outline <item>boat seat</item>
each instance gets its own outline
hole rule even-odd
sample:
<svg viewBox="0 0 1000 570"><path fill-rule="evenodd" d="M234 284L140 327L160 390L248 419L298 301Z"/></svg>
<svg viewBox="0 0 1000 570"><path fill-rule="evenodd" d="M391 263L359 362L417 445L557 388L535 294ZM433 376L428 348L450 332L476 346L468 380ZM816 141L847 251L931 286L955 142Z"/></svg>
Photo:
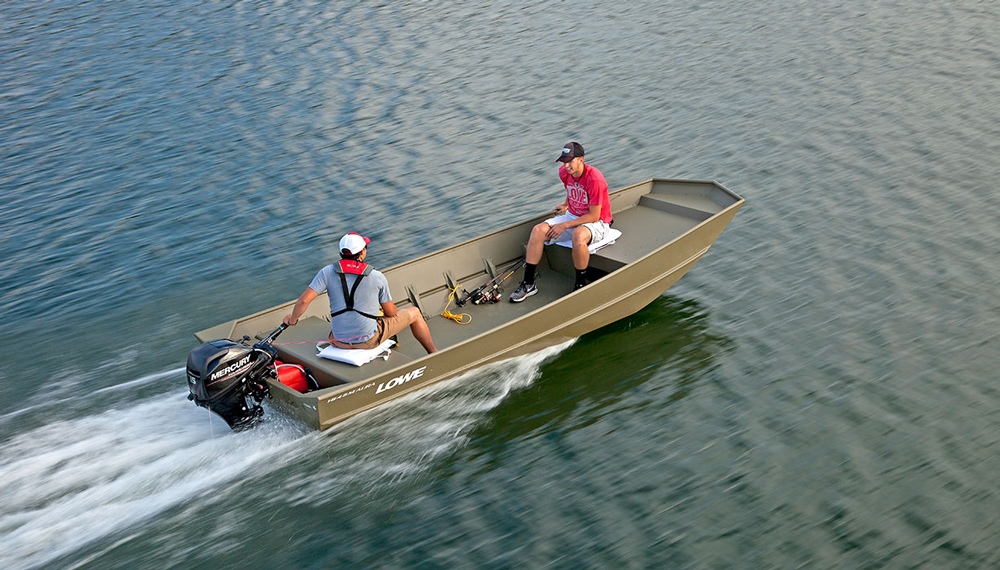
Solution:
<svg viewBox="0 0 1000 570"><path fill-rule="evenodd" d="M574 274L571 245L560 243L545 245L545 251L549 266L554 270L569 276ZM616 257L616 250L623 250L612 243L601 247L590 255L589 266L605 273L609 273L625 265L628 261Z"/></svg>
<svg viewBox="0 0 1000 570"><path fill-rule="evenodd" d="M278 360L289 363L299 364L310 369L322 388L336 386L358 381L394 367L413 359L408 353L419 349L421 357L423 351L417 342L410 337L400 333L400 340L404 350L394 347L387 361L379 358L360 366L336 361L319 357L316 344L327 339L330 329L330 323L323 319L315 317L302 318L294 327L288 328L274 345L278 355Z"/></svg>

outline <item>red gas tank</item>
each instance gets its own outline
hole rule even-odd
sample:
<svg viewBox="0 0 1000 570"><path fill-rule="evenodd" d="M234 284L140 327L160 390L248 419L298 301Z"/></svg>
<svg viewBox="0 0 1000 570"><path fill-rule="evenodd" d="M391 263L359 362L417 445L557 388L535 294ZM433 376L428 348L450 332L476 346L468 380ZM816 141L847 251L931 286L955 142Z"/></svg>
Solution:
<svg viewBox="0 0 1000 570"><path fill-rule="evenodd" d="M275 361L276 368L279 382L299 392L304 393L308 391L307 375L302 367L294 364L286 364L279 361Z"/></svg>

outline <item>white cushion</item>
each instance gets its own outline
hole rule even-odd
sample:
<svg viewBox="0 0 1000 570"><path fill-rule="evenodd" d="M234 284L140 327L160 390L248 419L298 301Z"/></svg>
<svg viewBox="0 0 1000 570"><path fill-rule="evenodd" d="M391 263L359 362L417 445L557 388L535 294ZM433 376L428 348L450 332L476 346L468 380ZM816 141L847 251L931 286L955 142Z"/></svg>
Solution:
<svg viewBox="0 0 1000 570"><path fill-rule="evenodd" d="M354 365L355 366L360 366L378 357L387 360L391 352L390 348L395 344L392 339L388 339L374 349L343 349L333 346L328 342L324 341L317 344L318 356L324 358Z"/></svg>
<svg viewBox="0 0 1000 570"><path fill-rule="evenodd" d="M589 252L592 254L602 248L612 244L622 235L622 231L610 227L604 239L598 242L592 242L588 247ZM549 245L553 244L563 246L568 248L572 248L572 232L567 231L560 235L557 241L548 240L545 244Z"/></svg>

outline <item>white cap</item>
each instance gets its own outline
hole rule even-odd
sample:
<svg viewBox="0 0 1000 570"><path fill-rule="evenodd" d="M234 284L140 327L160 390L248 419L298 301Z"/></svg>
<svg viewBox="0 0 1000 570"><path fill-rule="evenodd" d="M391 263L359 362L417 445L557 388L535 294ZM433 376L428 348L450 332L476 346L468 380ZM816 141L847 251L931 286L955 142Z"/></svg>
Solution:
<svg viewBox="0 0 1000 570"><path fill-rule="evenodd" d="M371 240L356 233L348 233L342 237L339 243L340 250L343 252L345 250L349 251L351 255L355 255L359 253L369 244Z"/></svg>

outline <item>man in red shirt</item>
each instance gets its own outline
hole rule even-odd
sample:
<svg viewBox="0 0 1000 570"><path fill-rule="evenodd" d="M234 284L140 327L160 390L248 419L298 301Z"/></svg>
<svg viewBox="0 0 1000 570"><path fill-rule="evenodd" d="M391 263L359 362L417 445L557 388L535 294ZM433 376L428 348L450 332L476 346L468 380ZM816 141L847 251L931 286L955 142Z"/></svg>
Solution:
<svg viewBox="0 0 1000 570"><path fill-rule="evenodd" d="M587 285L586 274L590 259L589 244L604 239L612 221L607 184L603 175L596 167L585 164L583 146L576 142L571 142L565 145L557 161L562 163L559 169L559 176L564 185L567 195L566 200L555 208L557 215L535 226L532 230L527 248L524 279L510 297L510 302L520 302L537 292L535 281L535 270L541 259L545 243L556 241L565 232L571 232L572 257L576 273L575 290Z"/></svg>

